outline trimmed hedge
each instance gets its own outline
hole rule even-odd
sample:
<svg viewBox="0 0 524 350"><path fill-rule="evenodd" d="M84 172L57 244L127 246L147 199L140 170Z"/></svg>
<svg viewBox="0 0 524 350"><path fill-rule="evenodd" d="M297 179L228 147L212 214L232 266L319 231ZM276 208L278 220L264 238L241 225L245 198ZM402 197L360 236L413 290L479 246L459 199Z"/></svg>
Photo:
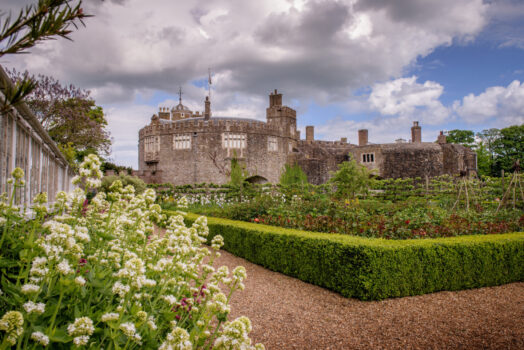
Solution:
<svg viewBox="0 0 524 350"><path fill-rule="evenodd" d="M405 240L389 240L334 234L308 232L258 224L208 217L209 239L220 233L225 239L224 249L233 254L270 269L337 292L346 297L353 297L363 300L376 300L422 294L445 290L449 291L499 285L512 282L524 281L524 232L507 234L463 236L448 238ZM199 215L188 214L186 221L191 224Z"/></svg>

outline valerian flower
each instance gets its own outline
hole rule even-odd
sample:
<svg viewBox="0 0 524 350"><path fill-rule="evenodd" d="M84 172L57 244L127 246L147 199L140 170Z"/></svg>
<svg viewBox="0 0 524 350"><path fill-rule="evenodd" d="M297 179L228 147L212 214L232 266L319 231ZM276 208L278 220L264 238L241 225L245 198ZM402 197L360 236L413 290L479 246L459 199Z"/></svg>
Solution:
<svg viewBox="0 0 524 350"><path fill-rule="evenodd" d="M23 334L24 329L23 327L24 321L23 317L21 313L17 311L8 311L0 320L0 331L4 331L6 334L6 339L7 343L11 345L15 345L19 336Z"/></svg>
<svg viewBox="0 0 524 350"><path fill-rule="evenodd" d="M173 349L182 350L192 350L192 344L189 338L189 333L184 329L179 327L175 327L167 336L165 341L161 345L158 350L175 350Z"/></svg>
<svg viewBox="0 0 524 350"><path fill-rule="evenodd" d="M46 346L49 344L49 337L47 336L43 333L39 331L35 332L34 331L31 335L31 339L35 341L41 345L45 347Z"/></svg>

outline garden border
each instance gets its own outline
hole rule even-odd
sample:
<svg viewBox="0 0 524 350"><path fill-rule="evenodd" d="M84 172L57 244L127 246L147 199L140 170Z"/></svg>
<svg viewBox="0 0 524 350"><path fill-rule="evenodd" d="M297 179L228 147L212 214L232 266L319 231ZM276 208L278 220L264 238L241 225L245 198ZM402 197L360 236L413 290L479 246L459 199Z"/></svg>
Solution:
<svg viewBox="0 0 524 350"><path fill-rule="evenodd" d="M404 240L388 240L377 238L367 238L336 234L317 233L224 219L208 217L209 239L220 233L224 238L225 244L223 248L233 254L270 269L337 292L346 297L353 297L363 300L374 300L423 294L446 290L450 291L498 285L524 280L524 232L490 235L475 235L444 238L435 238ZM186 223L192 223L199 215L189 213L186 217ZM172 211L164 211L168 216L177 213Z"/></svg>

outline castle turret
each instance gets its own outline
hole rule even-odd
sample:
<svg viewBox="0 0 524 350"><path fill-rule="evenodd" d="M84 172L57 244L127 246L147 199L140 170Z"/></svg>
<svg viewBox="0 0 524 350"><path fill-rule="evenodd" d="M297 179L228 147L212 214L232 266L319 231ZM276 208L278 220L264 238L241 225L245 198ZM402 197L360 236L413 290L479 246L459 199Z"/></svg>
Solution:
<svg viewBox="0 0 524 350"><path fill-rule="evenodd" d="M296 111L289 107L282 105L282 95L275 89L269 96L269 106L266 111L267 120L269 124L278 124L281 128L282 132L282 136L288 137L296 140L297 135L296 124Z"/></svg>
<svg viewBox="0 0 524 350"><path fill-rule="evenodd" d="M421 128L418 121L414 121L411 129L412 137L412 143L420 143L422 142L421 137Z"/></svg>

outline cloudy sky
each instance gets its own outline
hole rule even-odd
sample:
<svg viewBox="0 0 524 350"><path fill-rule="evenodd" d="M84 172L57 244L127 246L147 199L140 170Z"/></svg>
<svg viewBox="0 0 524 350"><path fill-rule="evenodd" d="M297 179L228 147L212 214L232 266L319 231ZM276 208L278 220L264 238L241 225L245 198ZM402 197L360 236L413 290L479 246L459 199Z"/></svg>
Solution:
<svg viewBox="0 0 524 350"><path fill-rule="evenodd" d="M107 114L113 139L113 161L136 168L138 132L162 106L171 107L177 103L179 85L184 89L183 102L193 110L203 110L208 68L213 73L212 115L264 119L268 93L276 88L284 94L284 103L297 110L299 128L303 131L306 125L315 125L315 138L329 140L345 137L355 144L359 128L368 128L371 142L392 142L398 138L409 139L410 127L415 119L421 123L424 141L434 141L439 131L459 128L477 131L524 123L524 2L520 0L267 0L261 1L231 0L105 0L88 0L83 2L84 11L95 16L86 20L86 26L72 34L73 41L59 40L45 42L32 49L29 55L4 56L0 61L3 66L49 75L88 90ZM2 0L2 10L16 10L28 0Z"/></svg>

